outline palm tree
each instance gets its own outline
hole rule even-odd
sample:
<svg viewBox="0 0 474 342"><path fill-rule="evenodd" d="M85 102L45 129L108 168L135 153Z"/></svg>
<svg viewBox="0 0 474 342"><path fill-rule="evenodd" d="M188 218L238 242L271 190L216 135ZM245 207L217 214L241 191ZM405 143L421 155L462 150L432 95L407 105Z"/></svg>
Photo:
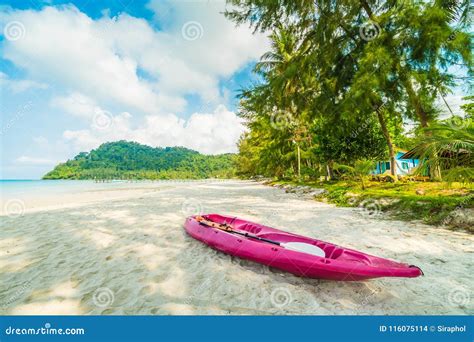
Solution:
<svg viewBox="0 0 474 342"><path fill-rule="evenodd" d="M413 154L419 156L420 164L417 169L417 174L426 174L430 169L437 168L441 169L441 174L444 180L451 181L469 182L474 180L474 126L471 120L468 119L463 121L465 125L454 125L448 121L431 125L429 128L425 128L429 134L422 137L421 141L413 150Z"/></svg>
<svg viewBox="0 0 474 342"><path fill-rule="evenodd" d="M299 34L300 28L291 25L284 27L280 25L270 34L271 49L263 55L255 67L255 71L264 77L267 83L266 86L270 89L276 105L280 110L290 111L293 116L299 115L298 111L306 105L308 99L305 95L309 90L309 83L314 82L313 78L307 78L307 73L301 72L306 70L306 54L309 43L301 39Z"/></svg>
<svg viewBox="0 0 474 342"><path fill-rule="evenodd" d="M375 162L370 160L357 160L354 164L354 166L339 164L337 164L335 168L340 171L344 171L356 179L360 181L362 190L366 190L366 181L370 171L374 169Z"/></svg>
<svg viewBox="0 0 474 342"><path fill-rule="evenodd" d="M302 46L294 26L276 28L271 35L271 50L264 54L256 65L255 71L263 77L264 83L254 86L250 89L241 91L240 116L246 119L252 134L246 136L246 142L252 141L258 145L259 159L258 164L262 165L266 163L270 170L282 175L288 170L295 174L300 174L298 156L306 154L297 153L301 149L306 150L309 139L300 136L299 132L304 130L296 123L303 122L302 117L307 110L307 98L304 93L305 89L305 79L302 75L300 66L303 62L302 55ZM247 147L245 143L240 146L245 149ZM298 141L297 146L292 141Z"/></svg>

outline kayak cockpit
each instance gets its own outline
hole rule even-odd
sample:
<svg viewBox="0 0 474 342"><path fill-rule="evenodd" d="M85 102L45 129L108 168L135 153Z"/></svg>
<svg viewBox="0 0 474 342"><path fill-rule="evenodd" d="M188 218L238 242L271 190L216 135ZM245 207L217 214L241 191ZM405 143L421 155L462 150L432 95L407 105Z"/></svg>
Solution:
<svg viewBox="0 0 474 342"><path fill-rule="evenodd" d="M325 255L324 258L334 260L339 258L356 262L360 262L369 265L371 264L371 260L361 253L354 252L330 243L315 239L277 230L273 228L235 218L230 219L219 215L212 214L205 217L211 220L223 224L228 224L237 230L244 231L259 237L284 243L289 243L298 242L313 245L323 250Z"/></svg>

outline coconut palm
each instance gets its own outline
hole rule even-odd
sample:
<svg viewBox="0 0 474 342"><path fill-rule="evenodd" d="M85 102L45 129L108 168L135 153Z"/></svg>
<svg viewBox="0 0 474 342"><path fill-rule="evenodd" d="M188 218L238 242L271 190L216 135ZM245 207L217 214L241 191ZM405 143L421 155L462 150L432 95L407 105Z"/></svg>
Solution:
<svg viewBox="0 0 474 342"><path fill-rule="evenodd" d="M334 167L338 171L342 171L348 174L352 177L360 182L362 190L366 190L366 181L369 174L371 170L373 170L375 166L375 162L371 160L357 160L353 166L348 165L338 164Z"/></svg>
<svg viewBox="0 0 474 342"><path fill-rule="evenodd" d="M416 171L419 174L426 174L430 169L437 168L441 169L441 174L444 180L451 181L469 182L474 180L474 125L470 119L460 119L455 121L451 120L433 125L426 129L429 134L423 137L413 151L413 155L419 155L420 163Z"/></svg>

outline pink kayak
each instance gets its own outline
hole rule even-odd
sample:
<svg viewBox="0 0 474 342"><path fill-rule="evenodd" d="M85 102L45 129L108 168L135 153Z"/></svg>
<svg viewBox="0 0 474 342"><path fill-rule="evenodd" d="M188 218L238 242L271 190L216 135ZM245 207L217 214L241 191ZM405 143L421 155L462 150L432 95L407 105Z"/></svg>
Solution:
<svg viewBox="0 0 474 342"><path fill-rule="evenodd" d="M194 238L216 249L228 254L276 268L304 277L337 280L361 280L380 277L417 277L423 274L419 267L397 262L374 256L319 240L301 236L237 218L215 214L187 217L184 226L187 233ZM299 250L300 246L309 248Z"/></svg>

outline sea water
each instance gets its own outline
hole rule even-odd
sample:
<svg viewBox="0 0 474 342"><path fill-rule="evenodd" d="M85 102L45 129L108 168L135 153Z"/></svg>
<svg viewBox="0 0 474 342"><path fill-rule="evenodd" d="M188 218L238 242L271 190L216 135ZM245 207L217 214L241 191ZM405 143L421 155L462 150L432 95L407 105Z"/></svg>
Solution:
<svg viewBox="0 0 474 342"><path fill-rule="evenodd" d="M125 181L112 181L104 183L96 182L92 180L0 180L0 194L2 201L13 199L20 199L24 200L33 199L38 199L67 194L73 194L83 192L106 189L121 188L132 188L138 184Z"/></svg>

